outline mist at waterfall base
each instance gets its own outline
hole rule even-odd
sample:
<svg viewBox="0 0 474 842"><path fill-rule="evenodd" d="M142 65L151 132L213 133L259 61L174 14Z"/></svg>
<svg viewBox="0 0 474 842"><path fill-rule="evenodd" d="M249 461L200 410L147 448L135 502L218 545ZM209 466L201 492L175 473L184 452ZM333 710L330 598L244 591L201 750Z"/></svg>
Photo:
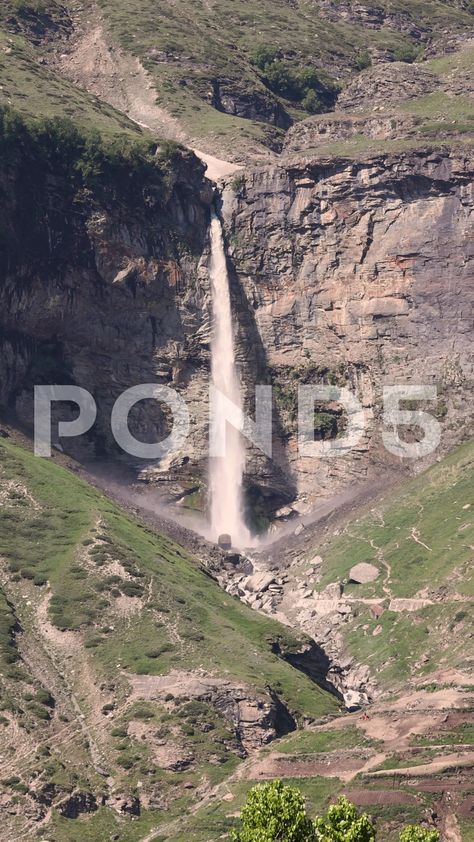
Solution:
<svg viewBox="0 0 474 842"><path fill-rule="evenodd" d="M221 222L213 211L210 229L210 243L211 251L209 271L211 285L213 328L211 347L211 376L213 385L236 406L242 409L242 397L239 377L236 365L229 278ZM252 536L246 525L244 514L243 481L245 465L245 447L242 435L228 423L226 433L226 448L224 457L209 457L209 512L211 539L217 541L220 535L227 534L231 536L233 546L240 549L250 545Z"/></svg>

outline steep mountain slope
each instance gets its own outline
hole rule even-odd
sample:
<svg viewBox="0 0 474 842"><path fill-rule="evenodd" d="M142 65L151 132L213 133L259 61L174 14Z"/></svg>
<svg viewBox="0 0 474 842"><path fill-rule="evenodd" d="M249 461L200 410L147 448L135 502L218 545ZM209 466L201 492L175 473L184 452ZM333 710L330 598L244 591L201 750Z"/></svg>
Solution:
<svg viewBox="0 0 474 842"><path fill-rule="evenodd" d="M468 3L425 2L416 4L397 2L358 5L356 9L339 2L321 4L306 0L255 3L251 0L237 6L226 0L211 3L179 1L170 5L138 0L131 4L101 0L102 21L110 39L140 59L155 81L159 103L181 122L186 132L201 149L211 144L234 155L258 139L277 149L281 143L282 131L307 112L331 109L339 85L345 85L349 77L368 61L385 61L401 56L413 59L419 46L450 34L472 31L473 20Z"/></svg>
<svg viewBox="0 0 474 842"><path fill-rule="evenodd" d="M471 668L473 451L472 406L473 209L472 2L382 0L368 4L335 0L160 2L149 0L4 0L0 11L0 259L0 410L25 428L32 428L32 385L53 382L80 384L94 392L100 413L92 433L64 446L81 460L119 457L110 432L110 410L119 392L142 381L168 384L185 395L194 422L186 449L169 465L153 465L142 474L175 500L202 507L206 487L210 319L207 233L211 204L221 202L196 155L162 136L246 163L260 160L229 180L222 196L240 369L251 414L254 383L274 384L274 461L250 451L246 474L252 517L265 525L283 503L279 516L290 536L249 559L225 559L210 547L197 561L170 540L143 525L64 469L57 453L52 462L35 459L26 446L0 436L0 796L3 842L24 838L55 842L151 841L211 842L229 832L249 785L276 776L300 781L314 813L341 790L376 815L383 840L395 840L401 823L423 819L438 826L447 842L472 842L472 737ZM346 386L362 401L368 426L358 447L343 460L298 459L295 429L297 386L311 383ZM422 404L442 425L441 446L425 460L404 466L382 448L382 388L405 382L437 385L438 401ZM355 497L365 483L399 486L364 509L354 503L310 526L312 506L337 493ZM131 419L136 436L153 442L167 430L168 419L153 402L143 403ZM316 408L315 436L323 441L342 437L347 421L339 403ZM319 688L328 674L350 707L370 703L370 711L335 720L339 700ZM364 585L350 580L354 564L375 565ZM401 481L436 460L435 467L406 484ZM290 522L296 511L304 514L295 535Z"/></svg>
<svg viewBox="0 0 474 842"><path fill-rule="evenodd" d="M472 440L424 473L371 503L366 509L354 507L338 521L337 512L307 528L299 535L284 539L265 554L254 556L256 570L266 570L265 587L269 586L273 576L286 575L285 584L270 599L255 588L247 588L247 578L241 574L227 587L253 605L302 627L324 647L333 662L333 680L348 690L375 697L433 682L440 686L451 681L460 686L472 670L472 630L470 620L474 595L473 566L474 526L472 520L474 480L474 444ZM357 565L362 565L362 579L357 579Z"/></svg>
<svg viewBox="0 0 474 842"><path fill-rule="evenodd" d="M332 681L344 689L347 703L375 699L366 712L349 716L302 734L291 735L245 763L246 782L282 777L294 779L317 809L325 797L341 790L376 816L383 840L395 840L402 821L419 821L421 810L428 824L435 823L443 839L468 840L472 838L472 767L474 762L472 723L473 654L472 639L474 525L472 521L474 482L474 444L472 440L421 475L373 501L370 506L350 505L324 516L298 534L288 536L253 557L254 572L250 578L242 573L226 581L226 587L253 607L306 630L330 656ZM204 842L206 822L212 820L223 833L230 819L224 804L211 811L198 813L195 839ZM230 781L232 801L241 805L247 788Z"/></svg>
<svg viewBox="0 0 474 842"><path fill-rule="evenodd" d="M125 116L114 110L85 91L78 88L47 67L36 46L21 34L17 34L6 27L0 29L0 105L13 107L18 113L27 118L68 118L74 120L81 127L99 131L106 137L124 136L139 139L143 134L142 130Z"/></svg>
<svg viewBox="0 0 474 842"><path fill-rule="evenodd" d="M286 135L284 149L285 153L296 158L300 155L350 155L356 157L379 150L393 153L425 143L471 144L474 128L474 108L472 71L474 56L474 43L472 39L447 56L412 64L396 62L380 65L364 71L349 84L339 98L334 112L297 123Z"/></svg>
<svg viewBox="0 0 474 842"><path fill-rule="evenodd" d="M100 839L118 829L121 839L142 839L145 832L205 799L207 789L229 775L247 754L305 721L337 712L337 700L284 660L307 644L280 625L256 614L220 590L209 574L174 544L139 524L71 473L48 460L37 459L23 447L6 439L0 441L1 657L2 804L8 813L3 822L2 839L32 838L39 821L42 836L57 840ZM70 820L90 812L90 821L75 826ZM126 822L126 816L136 816L136 823Z"/></svg>
<svg viewBox="0 0 474 842"><path fill-rule="evenodd" d="M448 3L431 0L412 4L401 2L349 5L343 2L316 3L306 0L239 4L238 10L225 0L211 3L180 2L159 5L149 0L87 2L47 0L7 0L0 13L0 21L10 35L22 34L32 44L41 62L46 62L80 85L159 133L230 160L268 157L268 149L281 150L286 129L309 114L332 111L339 92L352 84L365 67L388 68L393 60L404 62L407 68L424 66L410 63L455 49L473 32L472 4L468 2Z"/></svg>
<svg viewBox="0 0 474 842"><path fill-rule="evenodd" d="M391 473L421 469L424 460L401 460L384 447L383 388L395 384L436 386L438 398L418 405L433 414L442 426L441 453L472 434L472 320L473 301L472 184L474 164L472 150L424 147L417 150L334 156L317 155L280 161L278 165L250 169L224 193L224 209L235 276L235 294L239 315L239 358L247 387L248 406L252 408L254 383L272 382L287 462L283 469L294 480L298 493L297 509L307 515L314 504L357 481L389 479ZM350 389L365 411L365 424L358 441L343 458L300 454L297 444L297 398L300 385L333 385ZM335 441L344 431L344 413L337 403L318 406L316 438Z"/></svg>

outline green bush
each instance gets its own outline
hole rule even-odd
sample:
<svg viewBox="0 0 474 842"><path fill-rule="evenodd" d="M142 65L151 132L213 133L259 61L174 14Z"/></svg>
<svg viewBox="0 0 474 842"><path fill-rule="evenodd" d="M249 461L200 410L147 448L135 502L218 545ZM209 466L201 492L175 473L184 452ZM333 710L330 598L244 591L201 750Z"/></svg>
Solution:
<svg viewBox="0 0 474 842"><path fill-rule="evenodd" d="M140 597L143 595L144 591L143 587L137 583L127 581L120 585L120 588L123 594L130 597Z"/></svg>
<svg viewBox="0 0 474 842"><path fill-rule="evenodd" d="M402 62L407 63L411 63L415 62L418 57L419 53L418 49L410 45L405 45L407 46L402 46L395 49L393 55L394 61Z"/></svg>
<svg viewBox="0 0 474 842"><path fill-rule="evenodd" d="M55 708L55 700L52 694L48 691L41 687L36 694L36 701L41 704L51 708Z"/></svg>
<svg viewBox="0 0 474 842"><path fill-rule="evenodd" d="M324 110L325 106L322 97L330 104L334 102L338 87L334 82L322 82L319 72L313 67L301 67L293 61L280 57L278 49L267 46L260 46L253 55L253 62L260 70L264 84L277 95L294 102L300 102L305 109L311 113L318 113Z"/></svg>
<svg viewBox="0 0 474 842"><path fill-rule="evenodd" d="M303 795L296 789L277 780L269 783L259 784L252 788L249 793L241 814L242 828L239 832L231 832L231 839L235 842L278 842L283 839L287 842L316 842L316 836L313 823L307 815Z"/></svg>
<svg viewBox="0 0 474 842"><path fill-rule="evenodd" d="M111 735L114 737L118 737L123 738L128 736L128 731L126 727L121 726L116 728L115 728L111 731Z"/></svg>
<svg viewBox="0 0 474 842"><path fill-rule="evenodd" d="M239 194L241 191L245 183L245 179L243 175L239 174L240 175L235 176L231 184L232 189L235 194Z"/></svg>
<svg viewBox="0 0 474 842"><path fill-rule="evenodd" d="M327 813L315 820L315 826L318 840L322 842L375 842L375 829L370 817L366 814L359 815L356 807L342 795L336 803L329 808Z"/></svg>
<svg viewBox="0 0 474 842"><path fill-rule="evenodd" d="M358 54L356 61L356 66L359 71L369 68L372 64L372 60L369 52L366 50Z"/></svg>
<svg viewBox="0 0 474 842"><path fill-rule="evenodd" d="M62 174L67 176L72 186L78 188L82 185L104 186L106 183L129 190L136 190L140 192L151 182L164 184L160 161L155 155L155 146L143 138L131 140L128 136L119 136L105 141L97 131L80 129L68 118L44 118L25 120L9 107L0 105L0 152L7 162L20 162L30 166L36 164L38 172L47 173L49 169L57 175Z"/></svg>
<svg viewBox="0 0 474 842"><path fill-rule="evenodd" d="M262 45L257 48L254 53L252 58L253 62L259 69L264 70L266 66L270 64L275 61L278 55L278 51L277 49L267 45Z"/></svg>
<svg viewBox="0 0 474 842"><path fill-rule="evenodd" d="M412 825L408 825L401 831L399 838L400 842L439 842L440 838L438 830L428 829L421 826Z"/></svg>
<svg viewBox="0 0 474 842"><path fill-rule="evenodd" d="M302 105L307 112L311 114L315 114L320 113L324 110L321 101L318 96L314 90L309 90L305 95L302 100Z"/></svg>

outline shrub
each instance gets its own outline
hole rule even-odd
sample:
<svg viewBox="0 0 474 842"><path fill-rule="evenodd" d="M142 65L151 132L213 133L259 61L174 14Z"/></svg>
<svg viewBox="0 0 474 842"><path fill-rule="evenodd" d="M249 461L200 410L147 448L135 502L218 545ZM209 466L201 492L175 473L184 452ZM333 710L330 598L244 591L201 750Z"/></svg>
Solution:
<svg viewBox="0 0 474 842"><path fill-rule="evenodd" d="M306 813L304 799L300 792L295 788L285 785L281 781L277 780L266 784L259 784L252 788L249 793L241 814L242 828L239 832L233 832L230 838L236 842L276 842L278 840L287 840L287 842L315 842L316 837L313 823Z"/></svg>
<svg viewBox="0 0 474 842"><path fill-rule="evenodd" d="M118 758L118 765L120 765L123 769L128 770L132 769L136 762L136 758L126 755Z"/></svg>
<svg viewBox="0 0 474 842"><path fill-rule="evenodd" d="M358 54L356 61L356 66L359 71L369 68L372 64L372 60L369 52L366 50Z"/></svg>
<svg viewBox="0 0 474 842"><path fill-rule="evenodd" d="M128 731L126 727L121 726L116 728L114 728L111 732L112 737L117 737L124 738L128 736Z"/></svg>
<svg viewBox="0 0 474 842"><path fill-rule="evenodd" d="M255 51L252 58L253 62L259 69L264 70L266 66L276 60L278 53L277 49L267 45L260 45Z"/></svg>
<svg viewBox="0 0 474 842"><path fill-rule="evenodd" d="M143 587L137 583L133 582L125 582L119 586L123 594L130 597L140 597L143 595L144 591Z"/></svg>
<svg viewBox="0 0 474 842"><path fill-rule="evenodd" d="M414 47L410 45L405 45L407 46L402 46L395 49L393 55L394 61L397 61L407 63L411 63L415 62L419 55L419 51Z"/></svg>
<svg viewBox="0 0 474 842"><path fill-rule="evenodd" d="M301 87L300 82L288 63L279 60L275 60L265 66L263 70L264 76L264 80L270 89L275 93L285 98L292 100L296 100L301 98Z"/></svg>
<svg viewBox="0 0 474 842"><path fill-rule="evenodd" d="M323 111L323 106L318 96L315 91L309 90L305 95L302 101L302 105L307 112L311 114L315 114L319 113Z"/></svg>
<svg viewBox="0 0 474 842"><path fill-rule="evenodd" d="M408 825L401 831L399 838L400 842L439 842L440 838L440 834L437 830L425 828L421 826L412 825Z"/></svg>
<svg viewBox="0 0 474 842"><path fill-rule="evenodd" d="M245 180L243 175L239 174L240 175L235 176L231 184L232 189L235 194L239 194L241 191L245 183Z"/></svg>
<svg viewBox="0 0 474 842"><path fill-rule="evenodd" d="M40 688L36 694L36 701L39 703L51 708L55 708L55 700L51 693L43 688Z"/></svg>
<svg viewBox="0 0 474 842"><path fill-rule="evenodd" d="M33 702L28 704L28 708L29 712L38 718L42 720L50 720L50 713L48 709L44 705Z"/></svg>
<svg viewBox="0 0 474 842"><path fill-rule="evenodd" d="M316 819L315 824L318 839L322 842L375 842L375 829L370 817L366 814L359 815L356 807L343 796L336 803L329 808L326 814Z"/></svg>

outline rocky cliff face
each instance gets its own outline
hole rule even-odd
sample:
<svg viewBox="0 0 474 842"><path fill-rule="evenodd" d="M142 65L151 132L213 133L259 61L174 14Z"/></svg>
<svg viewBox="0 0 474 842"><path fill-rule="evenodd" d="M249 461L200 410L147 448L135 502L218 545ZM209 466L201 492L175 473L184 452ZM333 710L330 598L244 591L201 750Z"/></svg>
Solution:
<svg viewBox="0 0 474 842"><path fill-rule="evenodd" d="M426 150L360 160L332 159L307 160L251 170L224 192L223 212L226 219L239 360L249 413L253 413L254 384L274 384L274 459L250 449L247 477L252 499L268 511L298 497L302 507L347 485L402 466L382 446L381 394L383 386L401 383L437 385L439 404L424 406L443 423L442 447L446 450L467 433L472 372L473 243L472 239L474 158L468 153ZM178 152L165 178L135 190L121 183L71 186L61 168L33 176L27 162L10 166L3 173L1 324L0 403L14 410L22 424L32 424L32 385L40 383L73 383L90 389L99 409L97 424L88 436L62 443L82 459L119 453L110 432L110 411L118 395L128 387L152 381L169 385L184 394L191 413L191 436L173 466L163 464L154 476L168 480L170 466L180 481L205 477L207 466L207 401L209 378L209 298L207 226L212 190L194 156ZM366 431L354 450L342 459L299 458L296 437L297 389L300 384L334 384L351 388L366 409ZM165 434L168 421L158 405L150 401L139 404L131 415L131 430L143 441L155 441ZM316 406L316 438L332 439L343 434L347 420L340 404Z"/></svg>
<svg viewBox="0 0 474 842"><path fill-rule="evenodd" d="M193 155L179 151L144 184L130 172L124 177L98 178L87 185L74 177L74 168L52 159L40 173L28 156L4 166L1 177L3 198L2 207L0 357L0 404L13 410L24 425L32 425L32 385L44 383L71 383L85 387L94 395L99 411L96 427L88 436L63 442L74 454L88 458L116 452L110 429L110 412L115 399L125 388L148 382L164 383L185 391L191 403L203 395L207 382L207 293L200 285L197 268L205 243L212 187L203 177L204 168ZM167 424L157 404L151 401L140 404L132 420L137 435L148 442L161 435ZM189 447L200 449L193 435Z"/></svg>
<svg viewBox="0 0 474 842"><path fill-rule="evenodd" d="M398 466L398 459L389 455L381 445L381 392L384 384L436 384L440 401L430 409L443 423L442 447L447 448L466 431L470 416L469 397L472 387L472 324L474 249L472 240L474 159L471 154L426 150L374 157L360 162L345 159L305 160L270 169L257 169L247 174L237 196L227 193L225 208L234 265L247 304L246 319L252 323L256 342L241 342L241 365L261 380L271 372L289 471L295 477L300 495L313 499L353 480L359 480ZM356 449L344 458L324 460L298 459L295 435L296 391L298 383L334 383L350 386L366 409L367 431ZM338 407L321 408L322 439L332 432L325 416ZM336 416L333 434L339 430Z"/></svg>

